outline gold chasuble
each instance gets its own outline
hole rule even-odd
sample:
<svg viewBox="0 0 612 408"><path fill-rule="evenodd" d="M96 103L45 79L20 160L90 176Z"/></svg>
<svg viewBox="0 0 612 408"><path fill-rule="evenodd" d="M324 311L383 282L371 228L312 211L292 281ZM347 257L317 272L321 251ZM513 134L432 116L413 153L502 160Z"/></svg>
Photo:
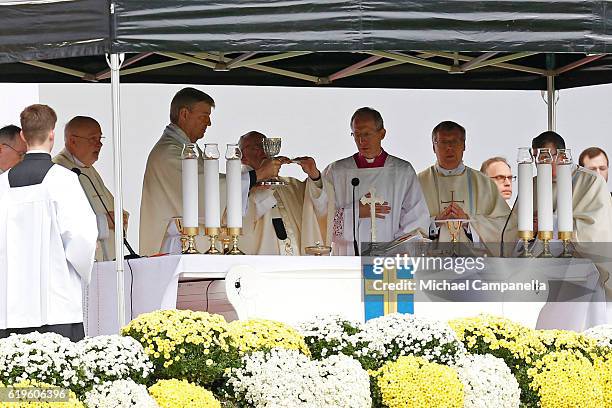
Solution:
<svg viewBox="0 0 612 408"><path fill-rule="evenodd" d="M420 173L418 176L432 219L436 217L442 210L453 202L460 206L470 219L469 226L473 239L482 242L496 245L486 245L494 254L498 254L499 250L497 243L500 243L502 230L510 211L508 205L500 194L495 184L491 179L480 172L466 166L460 171L445 175L434 165ZM440 223L438 242L450 242L451 238L447 226ZM504 242L512 242L516 241L516 233L507 227ZM470 242L463 228L460 229L459 242ZM475 232L478 237L473 237Z"/></svg>
<svg viewBox="0 0 612 408"><path fill-rule="evenodd" d="M272 255L305 255L304 248L308 246L314 246L318 241L323 245L329 245L329 240L326 236L328 217L334 211L328 211L328 205L327 194L323 189L322 179L315 182L308 178L304 181L288 177L280 177L288 185L272 189L257 187L251 190L249 197L249 203L247 213L243 220L243 235L240 241L240 247L247 254Z"/></svg>

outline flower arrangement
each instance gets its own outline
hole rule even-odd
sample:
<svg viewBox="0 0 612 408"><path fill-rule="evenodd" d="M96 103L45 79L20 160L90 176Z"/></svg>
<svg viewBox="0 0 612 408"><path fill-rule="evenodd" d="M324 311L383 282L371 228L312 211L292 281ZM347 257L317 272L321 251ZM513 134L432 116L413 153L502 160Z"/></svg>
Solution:
<svg viewBox="0 0 612 408"><path fill-rule="evenodd" d="M600 347L606 347L612 349L612 324L607 324L594 327L587 330L582 333L585 336L593 339L597 341Z"/></svg>
<svg viewBox="0 0 612 408"><path fill-rule="evenodd" d="M124 337L116 335L110 336L101 336L83 339L76 344L77 350L80 354L82 359L86 381L91 385L113 382L117 380L131 380L136 383L145 384L153 370L153 366L140 343L131 337Z"/></svg>
<svg viewBox="0 0 612 408"><path fill-rule="evenodd" d="M209 314L205 312L196 312L185 310L163 310L141 315L122 329L122 334L133 338L140 342L154 366L154 377L160 379L185 379L200 385L213 385L222 378L227 368L237 366L239 362L238 354L227 327L227 323L222 316Z"/></svg>
<svg viewBox="0 0 612 408"><path fill-rule="evenodd" d="M139 384L131 380L120 379L122 380L110 381L95 385L93 389L85 393L84 398L85 405L89 408L130 408L134 407L141 408L158 408L156 401L150 396L145 385Z"/></svg>
<svg viewBox="0 0 612 408"><path fill-rule="evenodd" d="M387 408L432 408L436 407L455 408L462 408L464 401L463 385L459 379L457 372L451 367L427 361L425 358L412 356L400 356L397 360L386 363L382 368L371 373L380 392L378 404L382 403Z"/></svg>
<svg viewBox="0 0 612 408"><path fill-rule="evenodd" d="M78 390L85 385L81 368L80 357L74 344L69 339L54 333L43 333L34 332L23 335L12 335L7 338L0 339L0 382L9 385L25 380L34 380L56 386Z"/></svg>
<svg viewBox="0 0 612 408"><path fill-rule="evenodd" d="M242 356L243 366L232 371L227 382L232 391L230 396L239 406L262 407L320 408L335 407L367 408L371 406L368 375L356 360L344 355L337 355L320 361L312 360L307 356L295 350L276 348L269 351L261 351Z"/></svg>
<svg viewBox="0 0 612 408"><path fill-rule="evenodd" d="M173 379L171 380L160 380L148 389L150 393L161 408L221 408L220 402L214 397L213 393L201 387L187 381Z"/></svg>
<svg viewBox="0 0 612 408"><path fill-rule="evenodd" d="M0 408L20 408L24 407L39 408L84 408L83 403L78 400L74 392L68 391L68 401L59 401L41 400L37 401L31 395L27 397L27 401L14 402L0 401ZM35 388L43 390L58 387L46 383L33 380L22 380L10 386L16 389ZM0 383L0 391L8 386L6 386Z"/></svg>
<svg viewBox="0 0 612 408"><path fill-rule="evenodd" d="M540 398L531 385L532 377L528 375L528 369L545 356L553 352L566 351L585 357L590 363L595 358L602 355L602 351L597 349L595 341L575 332L556 330L534 330L513 322L507 319L488 315L481 315L476 317L459 319L454 320L449 323L470 353L481 354L490 354L504 360L516 378L521 389L521 402L527 406L536 406Z"/></svg>
<svg viewBox="0 0 612 408"><path fill-rule="evenodd" d="M269 350L276 347L297 350L307 355L311 354L302 335L294 328L284 323L280 322L262 319L252 319L250 320L237 320L228 324L228 329L234 343L238 348L241 353Z"/></svg>
<svg viewBox="0 0 612 408"><path fill-rule="evenodd" d="M526 371L532 380L530 386L539 396L538 406L544 408L570 407L593 408L600 408L604 406L604 398L602 386L599 375L589 360L579 353L565 350L548 353L535 363L533 367Z"/></svg>
<svg viewBox="0 0 612 408"><path fill-rule="evenodd" d="M456 359L465 353L465 349L451 328L446 323L417 317L407 314L400 314L396 313L369 320L362 327L362 331L354 335L351 339L356 349L355 355L366 369L377 369L387 362L396 360L401 356L410 355L422 357L429 361L445 364L454 363Z"/></svg>
<svg viewBox="0 0 612 408"><path fill-rule="evenodd" d="M503 360L488 354L486 355L467 355L462 357L455 366L459 377L464 387L464 408L518 408L520 404L520 389L517 381Z"/></svg>
<svg viewBox="0 0 612 408"><path fill-rule="evenodd" d="M321 359L331 355L335 355L341 353L351 356L355 356L355 349L352 337L362 330L359 323L346 320L338 316L322 316L312 319L314 320L304 322L298 325L297 329L303 336L313 358L317 359Z"/></svg>
<svg viewBox="0 0 612 408"><path fill-rule="evenodd" d="M603 394L604 402L604 407L612 407L612 354L607 358L599 358L595 360L594 365L596 371L600 377Z"/></svg>

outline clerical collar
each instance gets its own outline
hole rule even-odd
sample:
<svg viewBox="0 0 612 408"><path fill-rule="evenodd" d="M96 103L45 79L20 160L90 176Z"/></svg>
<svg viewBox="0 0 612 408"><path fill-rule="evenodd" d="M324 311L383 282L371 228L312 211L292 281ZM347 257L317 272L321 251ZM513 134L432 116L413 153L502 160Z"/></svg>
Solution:
<svg viewBox="0 0 612 408"><path fill-rule="evenodd" d="M388 156L388 152L387 154L382 148L380 153L376 158L369 159L362 155L358 152L353 155L354 160L358 168L374 168L383 167Z"/></svg>
<svg viewBox="0 0 612 408"><path fill-rule="evenodd" d="M168 135L174 139L178 142L182 144L190 144L192 143L183 130L177 125L173 123L171 123L165 128L164 135Z"/></svg>
<svg viewBox="0 0 612 408"><path fill-rule="evenodd" d="M26 152L26 154L34 154L38 153L51 154L48 151L40 149L34 149Z"/></svg>
<svg viewBox="0 0 612 408"><path fill-rule="evenodd" d="M71 158L76 165L82 168L86 168L90 166L85 166L75 155L68 151L67 152L67 153Z"/></svg>
<svg viewBox="0 0 612 408"><path fill-rule="evenodd" d="M444 176L454 176L459 175L463 173L465 169L465 165L461 161L458 167L449 170L441 167L436 162L435 167L438 173L442 174Z"/></svg>

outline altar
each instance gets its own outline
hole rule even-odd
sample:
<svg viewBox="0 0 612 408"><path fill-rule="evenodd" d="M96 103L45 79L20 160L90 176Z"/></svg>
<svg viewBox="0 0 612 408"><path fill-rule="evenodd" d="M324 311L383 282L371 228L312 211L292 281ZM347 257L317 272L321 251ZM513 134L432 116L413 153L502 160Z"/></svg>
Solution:
<svg viewBox="0 0 612 408"><path fill-rule="evenodd" d="M189 309L221 314L228 320L258 317L294 323L322 315L336 314L352 320L363 321L365 317L361 257L317 257L186 255L171 255L125 261L125 321L128 322L140 314L161 309ZM582 330L606 322L606 306L603 288L599 287L589 297L589 301L557 303L525 302L502 298L484 302L463 302L436 301L415 297L414 314L442 320L486 313L507 317L531 327ZM86 334L90 336L119 333L117 306L115 262L101 262L94 265L91 282L84 292L84 306ZM593 264L586 260L491 258L486 262L496 268L502 268L512 275L523 273L565 262L564 278L583 281L597 279L598 274Z"/></svg>

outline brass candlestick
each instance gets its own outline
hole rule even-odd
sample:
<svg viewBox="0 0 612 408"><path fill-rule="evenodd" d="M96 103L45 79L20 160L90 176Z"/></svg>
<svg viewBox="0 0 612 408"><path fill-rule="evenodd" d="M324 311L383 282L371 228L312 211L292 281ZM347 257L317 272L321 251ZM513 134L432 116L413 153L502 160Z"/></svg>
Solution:
<svg viewBox="0 0 612 408"><path fill-rule="evenodd" d="M551 258L552 256L550 249L550 240L551 240L553 236L553 232L551 231L539 231L537 236L543 243L543 251L539 256L539 257L544 258Z"/></svg>
<svg viewBox="0 0 612 408"><path fill-rule="evenodd" d="M572 252L570 248L570 243L572 235L572 232L568 231L559 231L558 234L559 240L560 238L563 242L563 251L559 257L564 258L572 258L573 256Z"/></svg>
<svg viewBox="0 0 612 408"><path fill-rule="evenodd" d="M181 239L183 248L182 254L197 254L199 253L196 247L195 238L199 233L199 227L182 227L182 235Z"/></svg>
<svg viewBox="0 0 612 408"><path fill-rule="evenodd" d="M239 249L238 244L238 240L240 235L241 229L242 228L233 227L229 227L228 232L231 237L231 244L229 251L226 253L229 255L244 255L244 253Z"/></svg>
<svg viewBox="0 0 612 408"><path fill-rule="evenodd" d="M212 255L221 254L221 253L217 248L216 246L217 240L219 236L219 228L217 227L210 227L205 229L206 234L209 238L210 240L210 247L206 254Z"/></svg>
<svg viewBox="0 0 612 408"><path fill-rule="evenodd" d="M530 250L529 247L529 241L534 238L533 237L533 231L519 231L519 234L518 232L519 237L523 242L523 251L519 257L524 258L528 258L533 257L533 255Z"/></svg>

